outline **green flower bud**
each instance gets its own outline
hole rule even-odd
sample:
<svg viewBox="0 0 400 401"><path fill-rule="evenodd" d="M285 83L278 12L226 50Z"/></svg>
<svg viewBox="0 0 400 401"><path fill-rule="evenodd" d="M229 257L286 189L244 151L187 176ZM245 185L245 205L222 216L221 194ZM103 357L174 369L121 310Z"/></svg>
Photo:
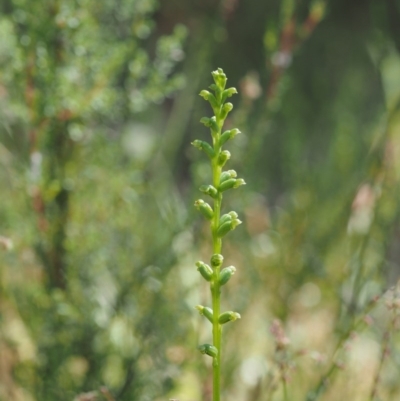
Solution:
<svg viewBox="0 0 400 401"><path fill-rule="evenodd" d="M232 218L230 214L224 214L224 215L220 217L219 225L221 226L223 224L227 222L232 220Z"/></svg>
<svg viewBox="0 0 400 401"><path fill-rule="evenodd" d="M209 101L210 105L214 108L215 107L217 107L217 102L213 94L206 90L202 90L199 95L202 97L207 101Z"/></svg>
<svg viewBox="0 0 400 401"><path fill-rule="evenodd" d="M212 84L208 87L212 90L217 94L221 93L221 91L219 87L215 84Z"/></svg>
<svg viewBox="0 0 400 401"><path fill-rule="evenodd" d="M234 230L238 225L242 223L239 219L233 219L231 220L226 222L220 225L217 231L217 235L220 237L222 237L228 233L230 231Z"/></svg>
<svg viewBox="0 0 400 401"><path fill-rule="evenodd" d="M232 87L223 91L222 96L222 102L226 102L225 101L229 96L230 98L233 94L237 94L238 93L236 89L237 88Z"/></svg>
<svg viewBox="0 0 400 401"><path fill-rule="evenodd" d="M239 186L246 185L246 183L244 179L238 178L240 179L236 179L236 182L234 186L235 189L239 187Z"/></svg>
<svg viewBox="0 0 400 401"><path fill-rule="evenodd" d="M225 222L219 226L218 230L217 231L217 235L220 237L222 237L228 233L232 229L231 226L232 220L228 220L230 221Z"/></svg>
<svg viewBox="0 0 400 401"><path fill-rule="evenodd" d="M229 189L234 189L238 188L238 187L246 184L244 180L242 179L237 179L231 178L221 183L221 184L218 189L219 189L220 192L223 192Z"/></svg>
<svg viewBox="0 0 400 401"><path fill-rule="evenodd" d="M214 358L216 358L218 354L218 351L216 347L212 345L208 344L203 344L198 347L199 351L203 354L206 354Z"/></svg>
<svg viewBox="0 0 400 401"><path fill-rule="evenodd" d="M213 254L211 258L211 265L213 269L220 267L222 264L224 259L222 255L220 254Z"/></svg>
<svg viewBox="0 0 400 401"><path fill-rule="evenodd" d="M234 321L241 318L241 316L239 313L231 311L230 311L222 313L219 317L219 322L220 324L224 324L229 322Z"/></svg>
<svg viewBox="0 0 400 401"><path fill-rule="evenodd" d="M218 192L216 188L211 185L203 185L198 189L202 192L206 194L215 199L218 195Z"/></svg>
<svg viewBox="0 0 400 401"><path fill-rule="evenodd" d="M229 139L232 139L238 134L242 132L238 129L236 128L234 129L223 132L220 138L220 146L221 146L226 143Z"/></svg>
<svg viewBox="0 0 400 401"><path fill-rule="evenodd" d="M220 179L221 184L222 182L227 180L231 178L236 178L237 176L237 174L235 170L230 170L222 172Z"/></svg>
<svg viewBox="0 0 400 401"><path fill-rule="evenodd" d="M236 272L236 268L234 266L230 266L225 268L220 272L219 281L219 283L221 286L227 283L235 272Z"/></svg>
<svg viewBox="0 0 400 401"><path fill-rule="evenodd" d="M207 127L211 129L214 132L218 132L219 128L217 123L216 121L216 117L214 116L210 118L206 117L202 117L200 121L202 123Z"/></svg>
<svg viewBox="0 0 400 401"><path fill-rule="evenodd" d="M206 100L208 100L209 96L212 95L209 91L205 90L203 90L198 94Z"/></svg>
<svg viewBox="0 0 400 401"><path fill-rule="evenodd" d="M234 211L232 211L228 213L231 217L232 219L236 219L238 218L238 214Z"/></svg>
<svg viewBox="0 0 400 401"><path fill-rule="evenodd" d="M207 127L210 127L211 123L210 122L210 118L208 117L202 117L200 120L201 123Z"/></svg>
<svg viewBox="0 0 400 401"><path fill-rule="evenodd" d="M205 202L201 199L197 199L194 204L195 208L201 212L206 218L210 220L213 218L214 214L213 210L209 204Z"/></svg>
<svg viewBox="0 0 400 401"><path fill-rule="evenodd" d="M200 314L204 316L212 323L213 323L213 311L211 308L202 306L203 305L197 305L196 308L199 312Z"/></svg>
<svg viewBox="0 0 400 401"><path fill-rule="evenodd" d="M206 281L211 281L213 274L213 272L210 266L201 261L199 261L196 263L197 269Z"/></svg>
<svg viewBox="0 0 400 401"><path fill-rule="evenodd" d="M237 219L238 216L236 212L232 211L228 213L221 216L219 223L219 225L221 225L228 221L231 221L233 219Z"/></svg>
<svg viewBox="0 0 400 401"><path fill-rule="evenodd" d="M232 109L233 109L233 104L231 103L225 103L223 106L219 117L224 120Z"/></svg>
<svg viewBox="0 0 400 401"><path fill-rule="evenodd" d="M218 189L219 189L220 192L223 192L229 189L235 188L234 187L234 186L237 180L235 178L231 178L231 179L226 180L223 182L221 184Z"/></svg>
<svg viewBox="0 0 400 401"><path fill-rule="evenodd" d="M225 74L221 68L216 69L218 70L212 72L212 75L215 83L222 91L223 89L224 91L227 79L227 78Z"/></svg>
<svg viewBox="0 0 400 401"><path fill-rule="evenodd" d="M204 151L208 156L211 160L215 155L215 152L212 146L207 142L199 140L196 140L191 143L191 144L198 149Z"/></svg>
<svg viewBox="0 0 400 401"><path fill-rule="evenodd" d="M219 166L223 167L230 158L231 156L230 152L226 150L225 150L221 152L218 158L218 162Z"/></svg>

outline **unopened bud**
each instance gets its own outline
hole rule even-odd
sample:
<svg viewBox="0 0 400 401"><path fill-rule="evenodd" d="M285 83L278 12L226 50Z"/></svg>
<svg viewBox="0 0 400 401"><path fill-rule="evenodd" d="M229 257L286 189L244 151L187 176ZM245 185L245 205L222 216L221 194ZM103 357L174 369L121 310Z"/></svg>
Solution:
<svg viewBox="0 0 400 401"><path fill-rule="evenodd" d="M208 87L212 90L217 94L221 93L221 91L219 87L214 83L215 84L212 84Z"/></svg>
<svg viewBox="0 0 400 401"><path fill-rule="evenodd" d="M206 281L211 281L213 274L213 272L210 266L201 261L199 261L196 263L197 269Z"/></svg>
<svg viewBox="0 0 400 401"><path fill-rule="evenodd" d="M210 92L206 90L203 90L198 94L206 100L208 100L208 98L211 94Z"/></svg>
<svg viewBox="0 0 400 401"><path fill-rule="evenodd" d="M216 117L214 116L210 118L206 117L201 118L200 122L204 124L204 125L212 130L212 131L217 132L218 132L219 128L217 123L216 121Z"/></svg>
<svg viewBox="0 0 400 401"><path fill-rule="evenodd" d="M219 223L220 226L225 223L232 220L232 218L237 218L238 216L236 212L232 211L228 213L221 216Z"/></svg>
<svg viewBox="0 0 400 401"><path fill-rule="evenodd" d="M225 150L221 152L218 158L218 162L219 166L223 167L230 158L231 156L230 152L227 150Z"/></svg>
<svg viewBox="0 0 400 401"><path fill-rule="evenodd" d="M213 323L213 311L211 308L202 306L203 305L197 305L196 308L199 312L200 314L204 316L212 323Z"/></svg>
<svg viewBox="0 0 400 401"><path fill-rule="evenodd" d="M229 232L235 229L238 225L242 223L239 219L233 219L231 220L226 222L219 226L218 231L217 229L217 234L219 237L223 237L225 235Z"/></svg>
<svg viewBox="0 0 400 401"><path fill-rule="evenodd" d="M219 189L221 192L227 191L225 190L231 189L233 188L236 182L236 180L235 178L231 178L231 179L226 180L220 184Z"/></svg>
<svg viewBox="0 0 400 401"><path fill-rule="evenodd" d="M244 179L238 178L240 179L236 179L236 182L234 186L235 189L239 187L239 186L246 185L246 183Z"/></svg>
<svg viewBox="0 0 400 401"><path fill-rule="evenodd" d="M195 208L201 212L206 218L210 220L213 218L214 214L213 210L210 205L203 200L201 199L197 199L194 204Z"/></svg>
<svg viewBox="0 0 400 401"><path fill-rule="evenodd" d="M237 88L232 87L223 91L222 96L222 102L225 102L225 100L233 95L238 93L236 89Z"/></svg>
<svg viewBox="0 0 400 401"><path fill-rule="evenodd" d="M220 267L222 264L224 259L222 255L220 254L213 254L211 258L211 265L214 269Z"/></svg>
<svg viewBox="0 0 400 401"><path fill-rule="evenodd" d="M230 266L225 268L220 272L219 281L219 283L221 286L227 283L235 272L236 272L236 268L234 266Z"/></svg>
<svg viewBox="0 0 400 401"><path fill-rule="evenodd" d="M215 98L213 94L206 90L202 90L199 95L205 99L207 102L208 100L210 104L213 108L217 106L216 98Z"/></svg>
<svg viewBox="0 0 400 401"><path fill-rule="evenodd" d="M218 192L216 188L211 185L203 185L198 189L202 192L206 194L215 199L218 195Z"/></svg>
<svg viewBox="0 0 400 401"><path fill-rule="evenodd" d="M198 149L204 151L211 160L215 155L215 152L212 146L207 142L199 140L196 140L191 143L191 144Z"/></svg>
<svg viewBox="0 0 400 401"><path fill-rule="evenodd" d="M221 184L219 187L219 191L223 192L229 189L234 189L238 188L238 187L246 184L244 180L242 179L237 179L231 178L221 183Z"/></svg>
<svg viewBox="0 0 400 401"><path fill-rule="evenodd" d="M224 324L233 321L235 321L241 318L241 316L239 313L231 311L230 311L222 313L219 317L219 322L220 324Z"/></svg>
<svg viewBox="0 0 400 401"><path fill-rule="evenodd" d="M219 141L220 145L221 146L227 142L229 140L234 138L237 134L241 133L241 131L240 130L235 128L236 129L229 130L222 133Z"/></svg>
<svg viewBox="0 0 400 401"><path fill-rule="evenodd" d="M220 113L219 117L224 120L232 109L233 109L233 104L231 103L225 103Z"/></svg>
<svg viewBox="0 0 400 401"><path fill-rule="evenodd" d="M203 344L198 347L199 351L203 354L206 354L214 358L216 358L218 354L218 351L216 347L212 345L208 344Z"/></svg>
<svg viewBox="0 0 400 401"><path fill-rule="evenodd" d="M215 83L222 91L223 89L224 91L227 80L227 78L225 74L221 68L216 69L218 70L212 72L212 75Z"/></svg>
<svg viewBox="0 0 400 401"><path fill-rule="evenodd" d="M222 172L220 179L221 184L222 182L227 180L231 178L236 178L237 176L237 174L235 170L230 170Z"/></svg>

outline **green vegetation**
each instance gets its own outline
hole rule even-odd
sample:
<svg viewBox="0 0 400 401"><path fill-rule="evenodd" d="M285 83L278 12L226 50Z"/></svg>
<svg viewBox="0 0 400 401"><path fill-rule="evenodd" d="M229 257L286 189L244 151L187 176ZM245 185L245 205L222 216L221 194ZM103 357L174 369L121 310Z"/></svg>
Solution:
<svg viewBox="0 0 400 401"><path fill-rule="evenodd" d="M400 399L399 308L400 246L400 145L400 4L398 0L272 0L268 1L100 0L2 0L0 10L0 401L166 401L210 401L213 397L213 380L220 383L220 400L277 401L396 401ZM216 66L222 67L237 92L234 110L222 109L218 93L225 77L217 70L216 93L201 92ZM241 321L225 326L221 351L219 333L220 323L238 316L225 310L240 312ZM212 143L199 120L209 114L210 99L215 118L201 120L211 129ZM241 183L233 171L246 178L247 186L236 191L221 191ZM217 289L210 299L210 283L222 286L221 306ZM218 142L236 134L235 126L243 132L220 148ZM238 211L242 223L239 229L222 237L240 219L233 211ZM219 262L212 254L225 255L222 266L212 269ZM218 166L230 156L226 149L234 155L223 170ZM195 304L198 308L206 320L192 312ZM220 373L211 364L219 358ZM207 194L199 201L198 187ZM209 101L199 101L198 92Z"/></svg>

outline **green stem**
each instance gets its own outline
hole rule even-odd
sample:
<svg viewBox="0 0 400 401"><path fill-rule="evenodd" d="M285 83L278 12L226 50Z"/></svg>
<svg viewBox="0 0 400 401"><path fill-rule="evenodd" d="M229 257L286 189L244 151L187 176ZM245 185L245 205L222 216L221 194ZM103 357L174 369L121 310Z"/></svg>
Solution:
<svg viewBox="0 0 400 401"><path fill-rule="evenodd" d="M221 347L222 327L218 320L219 320L220 310L220 296L221 292L219 283L220 267L218 266L214 271L213 278L211 282L212 303L213 315L213 326L212 330L213 334L213 344L218 350L217 356L213 361L213 401L220 401L221 353ZM218 196L214 201L214 215L211 226L213 245L213 254L222 254L222 239L216 234L219 226L222 200L222 193L218 192ZM212 162L212 166L213 184L215 188L219 188L222 168L218 164L218 158L221 150L218 144L220 133L220 131L214 141L215 156ZM218 125L220 126L219 120Z"/></svg>
<svg viewBox="0 0 400 401"><path fill-rule="evenodd" d="M220 313L220 290L218 280L214 280L214 282L212 285L212 294L213 316L213 345L217 348L218 352L217 356L213 359L213 401L220 401L220 379L221 357L221 342L222 328L218 321ZM216 270L214 278L216 278L219 273L219 268Z"/></svg>

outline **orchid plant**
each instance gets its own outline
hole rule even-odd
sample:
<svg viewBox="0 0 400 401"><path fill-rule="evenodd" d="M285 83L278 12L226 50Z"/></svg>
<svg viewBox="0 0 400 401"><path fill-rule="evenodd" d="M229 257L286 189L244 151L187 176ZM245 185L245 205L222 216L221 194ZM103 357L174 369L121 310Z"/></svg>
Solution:
<svg viewBox="0 0 400 401"><path fill-rule="evenodd" d="M203 117L200 121L210 129L212 143L196 140L191 144L205 153L210 160L212 172L212 184L203 185L199 188L201 192L211 198L212 206L201 199L196 200L195 206L210 223L213 254L210 259L210 265L200 261L196 262L197 269L201 275L210 285L212 300L212 308L201 305L196 306L199 313L209 320L212 326L212 344L203 344L198 347L201 353L210 356L213 361L213 401L220 401L221 353L222 329L224 324L240 319L240 314L233 311L221 312L220 300L222 287L228 282L236 270L234 266L223 267L222 242L223 237L233 230L241 223L236 212L232 211L221 216L223 195L229 190L237 188L245 184L244 180L238 177L235 170L224 170L225 165L231 157L230 151L222 149L226 142L234 138L240 131L236 128L223 131L223 126L226 118L233 107L232 103L225 101L238 91L233 87L225 89L227 78L222 69L219 68L211 73L215 82L209 87L213 93L203 89L199 95L209 102L214 114L211 118Z"/></svg>

